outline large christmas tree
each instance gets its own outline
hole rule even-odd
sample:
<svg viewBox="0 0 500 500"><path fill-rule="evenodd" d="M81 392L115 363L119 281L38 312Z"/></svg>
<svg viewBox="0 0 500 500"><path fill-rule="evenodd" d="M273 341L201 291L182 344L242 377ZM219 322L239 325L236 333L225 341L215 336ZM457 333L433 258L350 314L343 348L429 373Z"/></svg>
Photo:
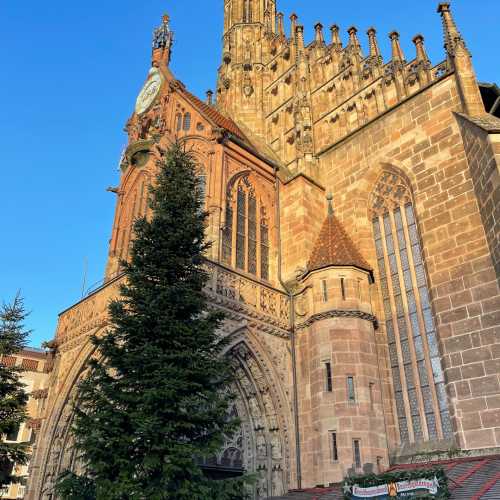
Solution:
<svg viewBox="0 0 500 500"><path fill-rule="evenodd" d="M224 342L216 332L223 316L208 309L203 289L208 277L203 267L203 256L209 245L204 236L206 215L196 173L197 167L191 155L178 145L173 145L158 163L159 174L151 193L151 217L137 220L134 226L134 239L129 263L124 263L126 279L121 289L121 297L111 303L109 309L111 326L104 336L92 339L98 355L90 364L88 374L80 385L74 427L76 446L87 473L85 479L69 474L63 477L58 486L59 495L66 498L131 499L220 500L245 498L242 480L214 481L204 476L198 459L216 454L239 423L227 417L232 398L227 389L232 377L227 362L222 356Z"/></svg>
<svg viewBox="0 0 500 500"><path fill-rule="evenodd" d="M24 327L23 323L26 317L22 298L18 294L11 304L3 304L0 308L0 447L0 486L9 483L14 479L12 473L14 464L22 465L27 463L28 457L28 443L14 443L4 442L2 438L7 437L16 437L21 423L27 419L26 408L28 397L24 390L24 385L20 380L20 368L15 366L9 366L8 359L26 346L26 341L29 333Z"/></svg>

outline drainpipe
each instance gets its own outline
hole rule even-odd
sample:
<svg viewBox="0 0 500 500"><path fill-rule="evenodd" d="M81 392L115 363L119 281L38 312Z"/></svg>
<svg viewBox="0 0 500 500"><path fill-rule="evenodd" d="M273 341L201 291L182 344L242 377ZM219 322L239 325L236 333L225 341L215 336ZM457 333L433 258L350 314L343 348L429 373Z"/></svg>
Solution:
<svg viewBox="0 0 500 500"><path fill-rule="evenodd" d="M276 181L275 199L276 209L276 219L278 242L278 280L286 292L289 298L290 310L290 327L289 327L291 343L292 373L293 399L294 422L295 428L296 464L297 489L302 489L301 464L301 457L300 436L299 423L298 400L297 375L296 348L295 313L295 296L283 281L281 272L282 264L280 218L280 181L278 175L277 169L275 169Z"/></svg>

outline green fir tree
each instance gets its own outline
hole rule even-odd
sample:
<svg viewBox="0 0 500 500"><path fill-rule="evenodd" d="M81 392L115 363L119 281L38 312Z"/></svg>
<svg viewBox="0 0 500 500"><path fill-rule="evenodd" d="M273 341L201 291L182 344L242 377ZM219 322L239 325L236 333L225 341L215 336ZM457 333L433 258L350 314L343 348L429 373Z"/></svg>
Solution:
<svg viewBox="0 0 500 500"><path fill-rule="evenodd" d="M231 381L231 370L222 355L225 343L216 332L223 318L221 314L208 310L203 288L209 277L203 267L203 255L209 247L204 235L206 216L196 174L197 168L192 155L175 143L158 162L159 173L151 194L151 219L142 218L135 221L130 263L124 263L126 282L121 288L121 297L111 303L109 308L111 327L104 336L91 339L99 356L90 362L89 374L80 384L75 416L74 435L86 477L67 474L60 480L56 490L61 498L112 500L132 499L213 500L238 500L246 498L244 479L217 481L205 477L199 464L199 458L211 456L220 451L225 439L235 431L239 423L227 416L233 398L226 390Z"/></svg>
<svg viewBox="0 0 500 500"><path fill-rule="evenodd" d="M5 442L5 438L16 435L21 424L27 419L26 406L28 397L24 389L25 385L20 380L21 367L10 366L7 361L9 357L19 352L26 347L27 338L30 332L26 330L23 323L27 315L25 311L23 300L18 293L11 304L3 304L0 309L0 486L7 484L16 479L12 474L14 464L23 465L27 463L29 455L29 448L27 443L13 443Z"/></svg>

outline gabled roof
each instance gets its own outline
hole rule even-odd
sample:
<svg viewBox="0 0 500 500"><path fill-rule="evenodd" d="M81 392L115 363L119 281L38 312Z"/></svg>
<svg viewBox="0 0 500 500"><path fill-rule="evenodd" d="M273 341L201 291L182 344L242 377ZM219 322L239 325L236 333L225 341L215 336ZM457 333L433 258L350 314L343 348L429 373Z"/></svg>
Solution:
<svg viewBox="0 0 500 500"><path fill-rule="evenodd" d="M226 130L232 134L245 141L248 142L248 141L245 135L235 123L233 120L224 116L212 106L204 102L184 88L181 88L180 91L191 104L206 118L217 126Z"/></svg>
<svg viewBox="0 0 500 500"><path fill-rule="evenodd" d="M367 271L372 272L372 268L362 256L340 222L331 210L324 222L314 247L307 267L309 272L331 266L353 266Z"/></svg>

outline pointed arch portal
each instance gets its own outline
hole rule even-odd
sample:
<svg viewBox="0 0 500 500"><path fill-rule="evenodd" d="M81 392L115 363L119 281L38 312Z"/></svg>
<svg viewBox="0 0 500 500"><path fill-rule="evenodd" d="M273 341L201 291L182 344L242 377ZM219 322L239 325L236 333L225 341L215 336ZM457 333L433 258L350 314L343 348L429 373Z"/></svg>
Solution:
<svg viewBox="0 0 500 500"><path fill-rule="evenodd" d="M276 388L276 383L270 380L268 371L243 339L227 352L226 356L235 373L235 381L231 389L236 397L233 405L230 410L232 416L237 416L241 422L240 430L227 439L219 454L203 462L202 466L206 474L216 480L240 475L245 472L256 474L258 479L254 491L254 499L260 499L280 495L287 491L289 479L285 472L288 453L285 436L286 427L282 422L283 416L279 411L283 406ZM46 458L41 470L39 500L54 500L54 484L62 471L69 470L82 473L82 469L73 445L73 438L71 432L74 405L77 395L77 385L85 373L84 369L89 353L79 362L80 369L73 373L72 381L57 407L50 416L51 426L47 442L48 446L45 453Z"/></svg>

